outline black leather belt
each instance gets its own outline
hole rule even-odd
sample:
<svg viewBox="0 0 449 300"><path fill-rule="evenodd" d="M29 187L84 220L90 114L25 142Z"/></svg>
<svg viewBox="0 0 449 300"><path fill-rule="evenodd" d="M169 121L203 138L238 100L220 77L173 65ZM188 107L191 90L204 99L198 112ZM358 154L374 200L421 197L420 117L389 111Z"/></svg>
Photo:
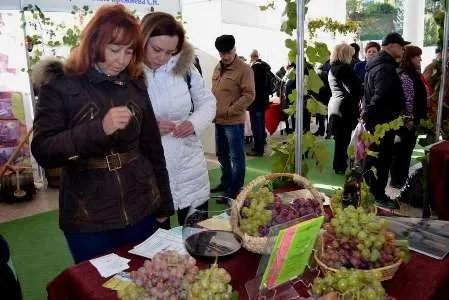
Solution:
<svg viewBox="0 0 449 300"><path fill-rule="evenodd" d="M125 165L133 161L142 155L139 150L133 150L123 153L112 153L102 158L93 158L87 160L87 169L107 169L110 171L119 170Z"/></svg>

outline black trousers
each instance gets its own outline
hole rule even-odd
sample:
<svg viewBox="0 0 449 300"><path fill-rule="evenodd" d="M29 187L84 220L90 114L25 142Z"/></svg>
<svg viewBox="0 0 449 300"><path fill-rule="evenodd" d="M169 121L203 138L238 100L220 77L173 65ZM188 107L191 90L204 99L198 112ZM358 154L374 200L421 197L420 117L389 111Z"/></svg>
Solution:
<svg viewBox="0 0 449 300"><path fill-rule="evenodd" d="M399 130L398 135L402 141L394 144L394 149L391 168L391 184L395 184L402 185L407 181L408 175L412 153L416 143L417 137L415 128L410 130L404 127Z"/></svg>
<svg viewBox="0 0 449 300"><path fill-rule="evenodd" d="M342 171L346 170L348 157L347 153L347 149L350 142L352 129L352 122L349 122L341 117L337 115L331 115L330 117L328 126L330 131L333 136L335 143L334 148L333 169L336 171Z"/></svg>
<svg viewBox="0 0 449 300"><path fill-rule="evenodd" d="M309 111L305 108L304 107L303 116L303 133L309 132L310 130L311 115ZM285 131L289 134L295 132L296 124L296 119L295 115L289 116L290 120L287 119L285 122L286 122L286 127ZM291 121L291 128L289 122L289 121Z"/></svg>
<svg viewBox="0 0 449 300"><path fill-rule="evenodd" d="M318 125L317 133L321 134L319 135L324 135L326 130L325 123L325 122L327 118L325 115L317 114L316 115L316 121Z"/></svg>
<svg viewBox="0 0 449 300"><path fill-rule="evenodd" d="M193 207L189 206L188 207L181 209L177 210L178 224L183 226L184 224L190 209ZM159 228L165 229L169 230L171 228L170 223L170 218L168 218L162 223L157 223ZM209 210L208 209L208 201L206 201L206 202L197 207L195 207L195 209L205 211Z"/></svg>
<svg viewBox="0 0 449 300"><path fill-rule="evenodd" d="M385 197L385 188L387 184L394 150L394 139L397 131L388 131L382 139L378 145L374 143L369 148L371 151L378 152L378 157L376 158L372 156L367 156L366 161L365 167L365 171L368 171L373 165L377 171L377 177L371 172L365 172L365 178L370 188L371 193L378 199Z"/></svg>

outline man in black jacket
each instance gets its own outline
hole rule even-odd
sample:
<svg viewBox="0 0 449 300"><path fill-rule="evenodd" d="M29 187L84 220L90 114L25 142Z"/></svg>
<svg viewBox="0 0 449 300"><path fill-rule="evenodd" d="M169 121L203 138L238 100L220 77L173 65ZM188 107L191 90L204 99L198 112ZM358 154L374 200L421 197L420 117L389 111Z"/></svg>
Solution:
<svg viewBox="0 0 449 300"><path fill-rule="evenodd" d="M398 117L403 111L405 107L404 97L401 82L396 70L404 52L404 45L410 44L397 33L390 33L382 40L382 50L377 57L367 63L365 79L363 118L369 131L373 133L376 125L386 123L391 121ZM378 152L378 158L368 156L365 167L368 171L373 165L377 171L377 178L370 171L367 180L370 186L370 191L374 194L378 205L390 208L399 208L398 203L390 199L385 193L393 152L395 132L390 131L385 134L379 145L373 144L370 148L371 151Z"/></svg>
<svg viewBox="0 0 449 300"><path fill-rule="evenodd" d="M247 155L254 156L263 156L266 137L265 128L265 110L269 102L269 84L268 80L269 72L271 72L271 67L259 57L259 54L257 50L253 50L250 56L251 60L251 67L254 73L255 89L256 94L254 102L248 107L250 114L251 128L253 135L254 145L251 151L247 153Z"/></svg>

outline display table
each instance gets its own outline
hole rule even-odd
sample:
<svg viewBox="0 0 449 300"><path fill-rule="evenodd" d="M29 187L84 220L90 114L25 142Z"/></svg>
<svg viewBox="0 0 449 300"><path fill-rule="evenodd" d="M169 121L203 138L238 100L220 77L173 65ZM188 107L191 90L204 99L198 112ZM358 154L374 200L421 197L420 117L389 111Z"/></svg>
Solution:
<svg viewBox="0 0 449 300"><path fill-rule="evenodd" d="M409 264L402 265L393 279L384 283L387 293L398 300L443 299L448 299L449 293L449 258L441 261L411 251L412 259ZM75 299L92 300L118 300L115 292L101 286L107 279L101 277L95 268L88 262L84 262L67 269L57 276L47 287L49 299L56 300L62 299L67 300ZM261 255L254 254L242 249L233 256L219 262L219 265L229 271L232 276L232 287L240 293L240 299L248 299L245 289L245 283L254 278ZM131 246L114 251L119 255L131 259L130 270L135 270L143 264L144 258L127 253ZM301 295L307 296L307 290L299 283L295 286ZM199 261L200 269L208 265Z"/></svg>
<svg viewBox="0 0 449 300"><path fill-rule="evenodd" d="M431 178L432 194L433 199L436 207L437 214L439 218L445 220L449 220L449 141L444 141L437 144L430 149Z"/></svg>

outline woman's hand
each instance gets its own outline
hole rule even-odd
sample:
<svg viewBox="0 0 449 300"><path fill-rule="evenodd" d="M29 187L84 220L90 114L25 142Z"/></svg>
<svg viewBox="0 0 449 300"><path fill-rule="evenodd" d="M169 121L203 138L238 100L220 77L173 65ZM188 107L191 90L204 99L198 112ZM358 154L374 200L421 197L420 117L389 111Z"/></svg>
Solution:
<svg viewBox="0 0 449 300"><path fill-rule="evenodd" d="M177 138L184 138L194 134L195 132L193 126L191 122L186 120L177 126L173 132L173 136Z"/></svg>
<svg viewBox="0 0 449 300"><path fill-rule="evenodd" d="M114 107L109 110L105 116L102 122L103 129L106 135L110 135L120 129L124 129L129 123L132 114L128 107L124 106L120 106L118 107Z"/></svg>
<svg viewBox="0 0 449 300"><path fill-rule="evenodd" d="M163 121L158 121L158 124L161 136L165 135L171 132L176 129L176 124L173 122L169 121L165 121L161 120Z"/></svg>

